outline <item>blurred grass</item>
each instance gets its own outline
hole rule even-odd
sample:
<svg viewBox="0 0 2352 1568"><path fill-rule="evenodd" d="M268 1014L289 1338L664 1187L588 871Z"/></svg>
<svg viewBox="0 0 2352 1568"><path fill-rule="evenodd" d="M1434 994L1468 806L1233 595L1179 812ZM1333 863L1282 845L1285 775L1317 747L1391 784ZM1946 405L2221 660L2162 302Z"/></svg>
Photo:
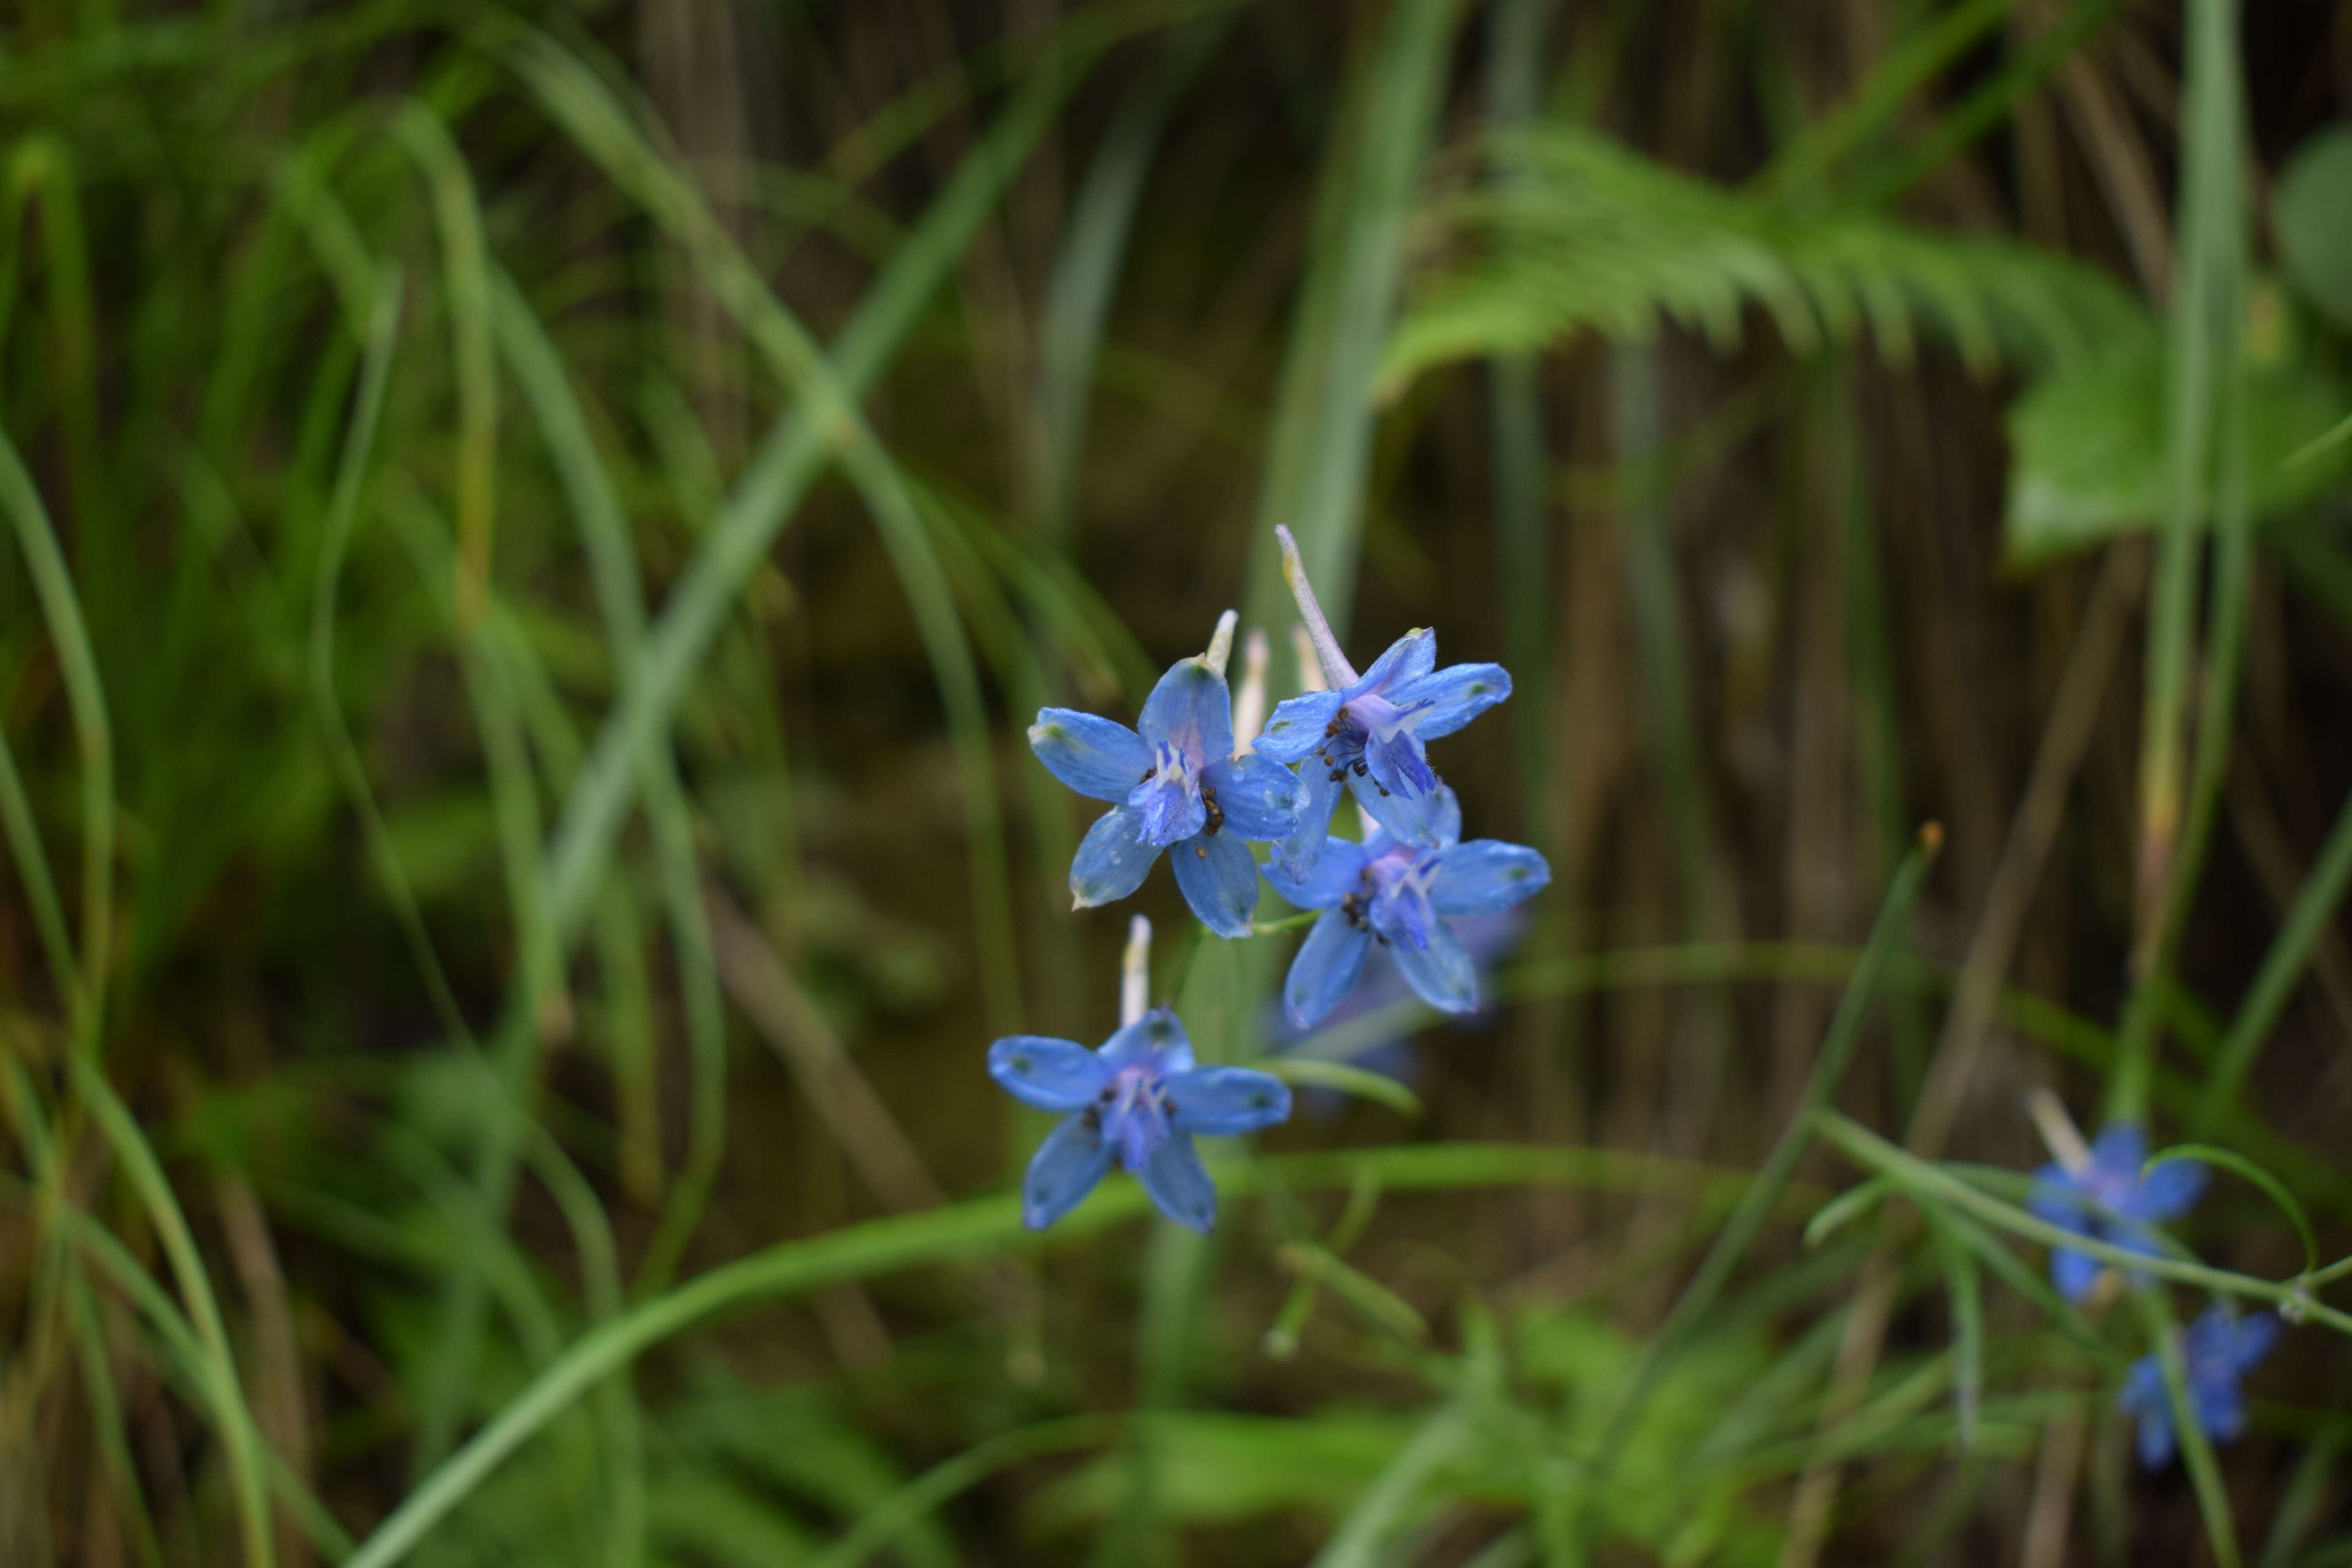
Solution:
<svg viewBox="0 0 2352 1568"><path fill-rule="evenodd" d="M2341 1283L2352 1222L2339 913L2351 861L2344 416L2352 351L2326 239L2347 94L2336 20L2210 0L1901 6L1119 4L744 7L712 0L164 6L136 0L30 0L0 28L0 1561L113 1563L1440 1563L2211 1560L2341 1562L2351 1536ZM1067 701L1122 719L1230 604L1287 647L1274 522L1287 522L1359 663L1414 625L1516 673L1512 703L1433 751L1478 834L1537 841L1558 879L1487 991L1524 1023L1489 1032L1378 1006L1271 1059L1317 1106L1217 1168L1227 1219L1206 1243L1154 1219L1124 1177L1041 1241L1005 1195L1026 1146L980 1068L993 1033L1108 1034L1124 915L1064 907L1080 810L1018 744L1034 707ZM2208 1143L2228 1169L2134 1301L2060 1302L2041 1273L2052 1227L2021 1209L2031 1087ZM2252 1434L2134 1479L2110 1405L2124 1368L2196 1308L2170 1288L2282 1305L2304 1324L2255 1380ZM1138 894L1204 1058L1262 1058L1290 935L1199 945L1160 878ZM2145 650L2076 680L2077 627L2132 613ZM1949 845L1935 872L1896 865L1928 816Z"/></svg>

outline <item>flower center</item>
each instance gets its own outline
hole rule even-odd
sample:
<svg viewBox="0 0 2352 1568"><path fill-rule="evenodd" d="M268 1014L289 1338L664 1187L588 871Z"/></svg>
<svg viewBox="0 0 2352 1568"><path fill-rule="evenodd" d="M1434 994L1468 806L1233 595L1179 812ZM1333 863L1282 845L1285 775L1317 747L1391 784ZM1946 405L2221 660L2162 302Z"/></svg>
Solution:
<svg viewBox="0 0 2352 1568"><path fill-rule="evenodd" d="M1104 1094L1110 1102L1104 1117L1108 1133L1123 1166L1131 1171L1140 1171L1150 1154L1168 1135L1168 1111L1163 1078L1149 1068L1135 1067L1120 1070Z"/></svg>
<svg viewBox="0 0 2352 1568"><path fill-rule="evenodd" d="M1183 748L1166 739L1155 743L1152 767L1129 795L1129 803L1142 815L1141 838L1163 848L1201 831L1205 814L1195 762Z"/></svg>
<svg viewBox="0 0 2352 1568"><path fill-rule="evenodd" d="M1402 707L1376 693L1365 693L1348 701L1346 713L1368 735L1384 742L1391 740L1401 731L1411 735L1432 705L1427 700Z"/></svg>
<svg viewBox="0 0 2352 1568"><path fill-rule="evenodd" d="M1399 847L1369 861L1363 875L1372 884L1371 912L1374 924L1381 933L1423 952L1428 948L1430 926L1435 916L1429 894L1439 868L1434 852Z"/></svg>

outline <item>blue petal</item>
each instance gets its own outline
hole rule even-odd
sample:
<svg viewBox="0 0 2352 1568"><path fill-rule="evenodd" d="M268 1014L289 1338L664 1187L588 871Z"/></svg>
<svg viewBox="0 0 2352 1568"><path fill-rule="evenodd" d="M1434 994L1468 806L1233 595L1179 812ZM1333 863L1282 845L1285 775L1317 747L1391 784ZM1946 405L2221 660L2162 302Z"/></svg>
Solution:
<svg viewBox="0 0 2352 1568"><path fill-rule="evenodd" d="M1161 1074L1186 1071L1195 1063L1192 1047L1184 1026L1171 1010L1163 1006L1146 1013L1142 1018L1119 1029L1105 1043L1099 1054L1110 1074L1139 1066Z"/></svg>
<svg viewBox="0 0 2352 1568"><path fill-rule="evenodd" d="M1171 861L1179 886L1194 912L1213 932L1226 938L1248 937L1259 896L1258 869L1245 845L1238 838L1221 833L1201 835L1171 847Z"/></svg>
<svg viewBox="0 0 2352 1568"><path fill-rule="evenodd" d="M989 1070L997 1082L1022 1102L1049 1111L1076 1112L1093 1101L1108 1084L1113 1071L1096 1053L1073 1042L1045 1037L1016 1036L1000 1038L990 1047Z"/></svg>
<svg viewBox="0 0 2352 1568"><path fill-rule="evenodd" d="M2162 1411L2168 1408L2158 1357L2152 1354L2137 1358L2131 1363L2117 1394L2116 1409L2123 1414L2138 1415L2152 1411Z"/></svg>
<svg viewBox="0 0 2352 1568"><path fill-rule="evenodd" d="M1384 795L1372 777L1356 775L1350 771L1346 780L1352 795L1377 824L1397 841L1419 845L1436 844L1436 796L1433 793L1406 794L1392 790Z"/></svg>
<svg viewBox="0 0 2352 1568"><path fill-rule="evenodd" d="M1223 818L1222 831L1249 841L1265 842L1282 838L1292 831L1297 814L1297 778L1291 771L1267 757L1251 753L1213 762L1202 774L1203 790L1213 790Z"/></svg>
<svg viewBox="0 0 2352 1568"><path fill-rule="evenodd" d="M1201 832L1207 821L1205 805L1196 788L1188 779L1158 774L1135 785L1126 804L1139 813L1141 836L1157 847L1171 847Z"/></svg>
<svg viewBox="0 0 2352 1568"><path fill-rule="evenodd" d="M2185 1214L2200 1199L2210 1179L2206 1166L2193 1159L2168 1160L2154 1168L2135 1189L2126 1204L2126 1211L2134 1217L2154 1224L2168 1223Z"/></svg>
<svg viewBox="0 0 2352 1568"><path fill-rule="evenodd" d="M2116 1408L2120 1413L2138 1418L2138 1449L2144 1466L2152 1469L2161 1466L2171 1457L2172 1438L2168 1402L2158 1359L2149 1354L2134 1361L2117 1394Z"/></svg>
<svg viewBox="0 0 2352 1568"><path fill-rule="evenodd" d="M1296 764L1313 757L1327 743L1328 728L1342 700L1337 692L1311 692L1278 703L1258 737L1253 742L1253 751L1282 763Z"/></svg>
<svg viewBox="0 0 2352 1568"><path fill-rule="evenodd" d="M1402 887L1393 889L1384 889L1373 898L1369 913L1376 932L1398 947L1423 951L1430 945L1433 931L1438 923L1425 894L1411 888Z"/></svg>
<svg viewBox="0 0 2352 1568"><path fill-rule="evenodd" d="M2264 1310L2251 1313L2236 1321L2229 1352L2230 1363L2241 1376L2250 1371L2267 1356L2284 1332L2283 1321L2273 1311Z"/></svg>
<svg viewBox="0 0 2352 1568"><path fill-rule="evenodd" d="M1068 1117L1045 1138L1030 1163L1024 1185L1024 1223L1030 1229L1044 1229L1066 1214L1095 1187L1110 1166L1111 1152L1096 1119L1081 1114Z"/></svg>
<svg viewBox="0 0 2352 1568"><path fill-rule="evenodd" d="M1213 1227L1217 1200L1213 1182L1187 1134L1176 1133L1155 1147L1139 1175L1149 1196L1168 1218L1204 1234Z"/></svg>
<svg viewBox="0 0 2352 1568"><path fill-rule="evenodd" d="M1126 897L1139 886L1161 849L1142 837L1142 817L1131 806L1121 805L1104 815L1087 834L1073 859L1070 884L1077 908L1094 907Z"/></svg>
<svg viewBox="0 0 2352 1568"><path fill-rule="evenodd" d="M2248 1420L2244 1401L2234 1378L2216 1380L2193 1380L2190 1390L2191 1407L2198 1423L2210 1438L2219 1441L2230 1441L2242 1435Z"/></svg>
<svg viewBox="0 0 2352 1568"><path fill-rule="evenodd" d="M1027 733L1034 753L1056 778L1082 795L1113 803L1124 801L1152 763L1150 749L1136 732L1109 720L1068 709L1043 708Z"/></svg>
<svg viewBox="0 0 2352 1568"><path fill-rule="evenodd" d="M1367 742L1364 753L1371 779L1381 787L1399 795L1425 796L1439 787L1437 776L1430 767L1421 741L1409 731L1401 729L1385 739L1375 736Z"/></svg>
<svg viewBox="0 0 2352 1568"><path fill-rule="evenodd" d="M2092 1145L2091 1155L2093 1163L2105 1170L2137 1178L2147 1155L2144 1133L2136 1123L2120 1121L2103 1130Z"/></svg>
<svg viewBox="0 0 2352 1568"><path fill-rule="evenodd" d="M1147 745L1167 740L1185 751L1196 768L1230 755L1234 751L1230 693L1225 680L1193 658L1180 661L1165 673L1145 702L1138 725Z"/></svg>
<svg viewBox="0 0 2352 1568"><path fill-rule="evenodd" d="M1475 717L1508 698L1513 688L1510 676L1499 664L1462 664L1420 678L1391 693L1391 700L1403 707L1424 701L1432 704L1418 719L1415 731L1424 740L1437 739L1456 731Z"/></svg>
<svg viewBox="0 0 2352 1568"><path fill-rule="evenodd" d="M1433 668L1436 655L1436 641L1433 630L1423 627L1394 642L1353 685L1348 687L1342 696L1349 699L1366 692L1389 695L1393 701L1393 689L1427 675Z"/></svg>
<svg viewBox="0 0 2352 1568"><path fill-rule="evenodd" d="M1496 912L1518 903L1548 885L1550 877L1546 858L1533 848L1491 840L1476 840L1440 851L1439 868L1430 891L1431 903L1443 914L1474 914Z"/></svg>
<svg viewBox="0 0 2352 1568"><path fill-rule="evenodd" d="M1285 1009L1292 1023L1302 1029L1310 1026L1334 1008L1355 984L1371 944L1371 936L1338 910L1329 910L1316 921L1291 964L1284 990Z"/></svg>
<svg viewBox="0 0 2352 1568"><path fill-rule="evenodd" d="M1231 1067L1213 1067L1171 1075L1164 1083L1171 1126L1177 1132L1234 1136L1286 1121L1292 1111L1289 1088L1270 1074L1248 1068Z"/></svg>
<svg viewBox="0 0 2352 1568"><path fill-rule="evenodd" d="M1461 811L1458 799L1451 787L1439 782L1430 803L1429 828L1430 841L1441 847L1451 847L1459 842L1461 835Z"/></svg>
<svg viewBox="0 0 2352 1568"><path fill-rule="evenodd" d="M2067 1301L2079 1304L2091 1294L2103 1265L2089 1255L2065 1248L2053 1249L2050 1259L2050 1275L2054 1289Z"/></svg>
<svg viewBox="0 0 2352 1568"><path fill-rule="evenodd" d="M2036 1169L2026 1204L2028 1212L2049 1223L2085 1236L2091 1233L2091 1212L2089 1202L2073 1175L2053 1161Z"/></svg>
<svg viewBox="0 0 2352 1568"><path fill-rule="evenodd" d="M1363 876L1369 855L1364 847L1348 839L1332 840L1313 870L1299 877L1279 864L1268 865L1265 874L1277 893L1293 905L1302 909L1328 909L1338 904L1348 893L1368 891Z"/></svg>
<svg viewBox="0 0 2352 1568"><path fill-rule="evenodd" d="M1333 810L1344 788L1320 763L1312 762L1297 774L1297 798L1294 828L1279 846L1276 862L1298 876L1311 875L1320 863L1329 831Z"/></svg>
<svg viewBox="0 0 2352 1568"><path fill-rule="evenodd" d="M1479 1004L1475 964L1467 950L1444 921L1432 922L1427 949L1419 950L1395 943L1389 950L1407 983L1425 1002L1443 1011L1458 1014L1476 1011Z"/></svg>
<svg viewBox="0 0 2352 1568"><path fill-rule="evenodd" d="M2138 1419L2137 1448L2143 1467L2151 1470L2161 1468L2171 1459L2174 1446L2171 1423L2166 1415L2152 1412L2142 1415Z"/></svg>

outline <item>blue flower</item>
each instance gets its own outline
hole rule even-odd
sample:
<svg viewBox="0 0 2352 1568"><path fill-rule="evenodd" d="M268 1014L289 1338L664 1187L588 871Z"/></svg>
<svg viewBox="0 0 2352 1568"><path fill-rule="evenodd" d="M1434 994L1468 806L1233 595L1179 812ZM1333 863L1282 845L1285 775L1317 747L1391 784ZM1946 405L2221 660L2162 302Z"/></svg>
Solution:
<svg viewBox="0 0 2352 1568"><path fill-rule="evenodd" d="M1097 716L1058 707L1041 710L1028 737L1038 758L1057 778L1084 795L1118 804L1089 830L1074 858L1070 884L1077 909L1124 899L1137 889L1163 849L1171 849L1178 886L1202 923L1223 938L1246 937L1257 900L1257 868L1245 843L1273 841L1292 831L1297 782L1289 771L1260 754L1234 755L1231 700L1220 657L1213 665L1206 656L1181 661L1167 671L1143 706L1137 731Z"/></svg>
<svg viewBox="0 0 2352 1568"><path fill-rule="evenodd" d="M1445 917L1490 913L1515 905L1549 884L1549 871L1544 858L1532 848L1490 840L1460 843L1460 809L1452 790L1439 783L1431 792L1430 845L1403 841L1381 828L1361 843L1331 841L1313 871L1300 877L1279 866L1268 868L1268 878L1281 896L1303 909L1323 909L1293 962L1284 991L1285 1011L1302 1028L1328 1014L1353 986L1375 942L1387 947L1409 986L1431 1005L1449 1013L1471 1013L1479 1005L1476 970L1472 955Z"/></svg>
<svg viewBox="0 0 2352 1568"><path fill-rule="evenodd" d="M2243 1434L2247 1412L2239 1384L2270 1352L2281 1332L2281 1320L2269 1310L2238 1319L2218 1305L2207 1309L2182 1336L2181 1348L2189 1405L2200 1428L2214 1440L2227 1442ZM2137 1420L2137 1447L2144 1465L2152 1469L2168 1463L2176 1447L2173 1415L2158 1354L2148 1354L2133 1363L2118 1394L2117 1408Z"/></svg>
<svg viewBox="0 0 2352 1568"><path fill-rule="evenodd" d="M2158 1252L2148 1227L2175 1220L2195 1204L2209 1179L2203 1165L2191 1161L2168 1161L2141 1177L2147 1152L2144 1135L2137 1124L2118 1123L2105 1129L2091 1148L2089 1162L2073 1171L2053 1162L2037 1170L2027 1206L2037 1216L2082 1236L2151 1257ZM2087 1255L2060 1247L2051 1253L2050 1270L2053 1284L2066 1300L2079 1302L2090 1293L2103 1265Z"/></svg>
<svg viewBox="0 0 2352 1568"><path fill-rule="evenodd" d="M1511 678L1498 664L1465 664L1437 670L1435 632L1423 628L1397 641L1360 677L1335 689L1305 694L1278 704L1255 744L1258 753L1300 766L1297 826L1282 847L1286 864L1300 876L1317 868L1343 784L1389 836L1402 842L1433 843L1433 817L1440 782L1427 762L1424 742L1452 733L1511 693Z"/></svg>
<svg viewBox="0 0 2352 1568"><path fill-rule="evenodd" d="M1034 1155L1024 1184L1024 1223L1042 1230L1071 1210L1101 1179L1114 1161L1139 1176L1153 1203L1170 1218L1205 1234L1213 1226L1217 1203L1213 1185L1192 1142L1192 1134L1235 1135L1282 1122L1289 1117L1292 1100L1286 1085L1265 1072L1233 1067L1195 1068L1190 1038L1172 1012L1162 1007L1119 1029L1097 1052L1066 1040L1031 1036L1001 1037L990 1048L990 1072L1003 1088L1027 1105L1068 1114Z"/></svg>

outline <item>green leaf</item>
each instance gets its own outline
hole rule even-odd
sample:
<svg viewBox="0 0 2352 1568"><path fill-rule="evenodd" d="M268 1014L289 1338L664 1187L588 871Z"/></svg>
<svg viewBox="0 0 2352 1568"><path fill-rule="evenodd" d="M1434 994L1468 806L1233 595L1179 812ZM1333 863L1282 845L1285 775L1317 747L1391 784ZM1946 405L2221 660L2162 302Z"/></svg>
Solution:
<svg viewBox="0 0 2352 1568"><path fill-rule="evenodd" d="M2282 261L2297 291L2338 326L2352 331L2352 128L2337 127L2307 140L2291 157L2274 189L2273 213Z"/></svg>
<svg viewBox="0 0 2352 1568"><path fill-rule="evenodd" d="M2013 463L2005 519L2010 563L2025 565L2087 546L2125 531L2151 529L2166 505L2163 361L2160 346L2151 331L2127 352L2076 362L2053 372L2012 405L2008 420ZM2322 450L2289 463L2332 427L2352 402L2352 390L2317 369L2284 359L2248 368L2251 506L2257 520L2279 514L2308 500L2341 476L2352 456L2352 446Z"/></svg>

